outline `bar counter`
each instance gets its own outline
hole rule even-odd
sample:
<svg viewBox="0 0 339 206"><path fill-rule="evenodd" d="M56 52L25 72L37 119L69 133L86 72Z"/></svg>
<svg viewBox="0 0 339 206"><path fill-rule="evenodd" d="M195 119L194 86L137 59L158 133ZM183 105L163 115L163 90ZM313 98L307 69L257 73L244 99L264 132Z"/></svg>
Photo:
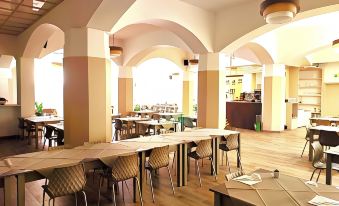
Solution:
<svg viewBox="0 0 339 206"><path fill-rule="evenodd" d="M227 101L226 104L226 117L231 126L238 128L249 129L254 130L254 125L256 121L256 115L261 115L262 113L262 103L260 102L235 101L234 101Z"/></svg>

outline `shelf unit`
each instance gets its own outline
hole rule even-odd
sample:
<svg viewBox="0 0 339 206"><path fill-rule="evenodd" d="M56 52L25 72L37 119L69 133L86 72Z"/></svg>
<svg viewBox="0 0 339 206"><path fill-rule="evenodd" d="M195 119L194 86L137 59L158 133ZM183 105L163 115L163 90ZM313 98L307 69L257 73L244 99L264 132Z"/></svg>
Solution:
<svg viewBox="0 0 339 206"><path fill-rule="evenodd" d="M322 78L322 69L320 68L316 68L311 67L307 68L300 68L299 71L298 91L298 95L299 109L302 109L306 111L316 112L320 112L321 104L321 100Z"/></svg>

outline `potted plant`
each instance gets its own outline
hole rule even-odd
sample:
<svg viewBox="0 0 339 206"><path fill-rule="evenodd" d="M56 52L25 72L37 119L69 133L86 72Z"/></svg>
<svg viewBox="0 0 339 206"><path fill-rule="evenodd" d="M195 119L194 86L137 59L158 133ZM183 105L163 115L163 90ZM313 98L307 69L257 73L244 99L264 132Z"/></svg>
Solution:
<svg viewBox="0 0 339 206"><path fill-rule="evenodd" d="M136 104L134 110L135 111L140 111L140 105L138 104Z"/></svg>
<svg viewBox="0 0 339 206"><path fill-rule="evenodd" d="M37 102L35 102L36 112L35 111L36 116L42 116L43 114L43 105L41 102L40 104Z"/></svg>

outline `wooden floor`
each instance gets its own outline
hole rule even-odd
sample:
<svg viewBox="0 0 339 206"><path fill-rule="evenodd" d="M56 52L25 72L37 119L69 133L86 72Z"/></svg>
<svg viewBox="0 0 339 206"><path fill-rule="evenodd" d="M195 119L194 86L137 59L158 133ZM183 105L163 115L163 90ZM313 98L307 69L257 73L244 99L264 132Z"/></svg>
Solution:
<svg viewBox="0 0 339 206"><path fill-rule="evenodd" d="M304 137L305 133L305 128L300 128L293 131L287 131L280 133L257 132L246 130L241 130L242 156L242 161L245 171L251 171L260 168L271 170L277 169L286 174L292 175L306 179L310 178L313 169L307 157L308 152L307 147L302 158L300 156L303 147L305 143ZM217 182L213 177L209 175L210 167L209 161L205 160L203 169L201 167L203 187L200 188L198 179L194 172L194 165L192 161L191 166L191 170L188 181L188 186L180 188L175 188L176 195L173 197L166 168L161 170L159 175L154 177L156 205L174 205L178 206L197 205L213 205L213 194L209 190L210 187L224 182L224 175L228 170L225 166L220 166L220 171ZM25 141L2 139L0 142L0 159L6 156L11 155L36 151L32 146L28 146ZM41 181L26 183L26 205L31 206L42 205L42 190L41 185L45 182ZM97 199L97 191L98 177L93 184L91 174L89 174L86 190L89 205L96 205ZM125 203L123 203L121 192L118 196L118 205L140 205L139 203L135 204L132 203L132 182L128 182L130 191L129 193L125 187ZM153 205L149 185L144 185L144 192L143 196L145 205ZM74 197L69 196L56 199L56 205L74 205ZM106 191L106 187L102 189L101 205L114 205L109 199L110 193ZM229 157L231 161L231 168L235 171L236 155L231 153ZM333 181L333 185L339 185L339 173L333 172L334 176ZM0 205L3 205L3 192L0 188ZM319 182L324 184L325 178L324 172L320 178ZM79 205L85 205L82 201L81 195L78 195ZM176 177L173 169L174 182ZM17 193L13 190L13 194Z"/></svg>

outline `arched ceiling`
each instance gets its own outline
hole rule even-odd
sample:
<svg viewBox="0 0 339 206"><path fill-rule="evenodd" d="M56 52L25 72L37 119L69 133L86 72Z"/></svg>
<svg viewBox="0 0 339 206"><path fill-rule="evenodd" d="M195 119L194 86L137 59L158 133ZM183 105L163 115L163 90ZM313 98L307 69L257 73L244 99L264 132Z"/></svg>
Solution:
<svg viewBox="0 0 339 206"><path fill-rule="evenodd" d="M123 65L126 65L130 60L132 58L137 54L149 48L160 46L165 47L175 47L179 48L184 51L193 55L190 47L180 38L174 33L160 27L148 24L132 24L120 30L114 34L114 38L120 43L124 50L123 55Z"/></svg>
<svg viewBox="0 0 339 206"><path fill-rule="evenodd" d="M306 64L331 61L335 59L339 62L339 57L337 53L332 50L332 41L339 38L339 27L337 26L339 21L339 11L330 13L312 17L290 23L263 35L253 40L253 42L259 44L267 50L271 55L275 63L280 63L290 65L298 66Z"/></svg>

